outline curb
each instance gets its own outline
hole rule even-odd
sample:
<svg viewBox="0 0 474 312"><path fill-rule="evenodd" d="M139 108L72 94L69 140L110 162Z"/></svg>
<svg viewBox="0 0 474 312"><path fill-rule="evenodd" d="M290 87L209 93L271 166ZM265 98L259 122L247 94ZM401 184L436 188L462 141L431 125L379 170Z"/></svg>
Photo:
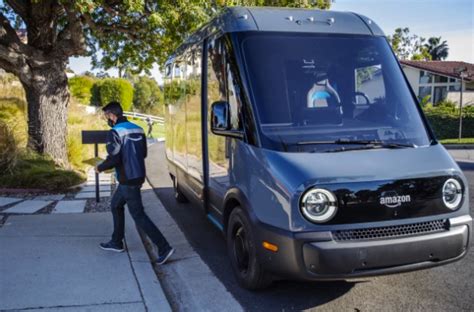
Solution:
<svg viewBox="0 0 474 312"><path fill-rule="evenodd" d="M446 149L451 150L466 150L464 149L470 150L474 150L474 144L442 144Z"/></svg>
<svg viewBox="0 0 474 312"><path fill-rule="evenodd" d="M474 164L474 160L468 159L456 159L454 160L458 163L468 163L472 164L470 163Z"/></svg>
<svg viewBox="0 0 474 312"><path fill-rule="evenodd" d="M167 312L172 310L167 298L163 290L162 286L155 273L138 231L132 218L129 213L128 209L125 209L125 222L126 226L125 235L125 239L130 262L142 298L147 311L154 311Z"/></svg>
<svg viewBox="0 0 474 312"><path fill-rule="evenodd" d="M189 243L184 234L174 220L168 213L150 184L147 179L142 190L142 195L144 207L146 212L150 218L157 226L170 243L176 249L175 253L165 265L160 266L155 264L154 267L156 273L159 277L172 308L179 311L213 311L220 312L224 310L227 312L238 311L243 311L242 307L239 303L216 276ZM146 236L142 236L146 245L152 244Z"/></svg>

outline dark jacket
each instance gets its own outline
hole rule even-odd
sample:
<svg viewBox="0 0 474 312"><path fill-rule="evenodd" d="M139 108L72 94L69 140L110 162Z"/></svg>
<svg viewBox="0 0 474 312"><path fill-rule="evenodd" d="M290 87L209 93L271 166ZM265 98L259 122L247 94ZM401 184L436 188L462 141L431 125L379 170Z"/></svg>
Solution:
<svg viewBox="0 0 474 312"><path fill-rule="evenodd" d="M98 170L102 172L111 168L115 168L117 180L123 185L139 185L143 184L146 175L144 158L145 159L147 155L147 141L143 129L137 125L128 121L125 117L120 117L114 127L108 132L106 149L108 154L107 159L98 166Z"/></svg>

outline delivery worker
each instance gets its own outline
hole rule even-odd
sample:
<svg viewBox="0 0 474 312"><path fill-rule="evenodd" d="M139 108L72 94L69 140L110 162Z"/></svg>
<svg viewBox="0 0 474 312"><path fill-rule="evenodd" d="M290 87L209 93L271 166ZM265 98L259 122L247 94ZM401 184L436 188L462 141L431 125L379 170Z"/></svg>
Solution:
<svg viewBox="0 0 474 312"><path fill-rule="evenodd" d="M147 155L147 143L145 134L142 128L130 122L123 115L123 111L121 105L117 102L111 102L103 108L103 112L108 124L112 129L108 132L106 149L108 155L106 159L95 168L98 173L115 167L117 179L119 183L111 201L111 209L113 217L114 229L111 240L106 243L101 243L100 247L105 250L120 252L124 251L123 239L124 237L124 205L127 204L129 211L137 226L142 229L158 248L158 255L157 264L163 264L167 261L174 251L160 231L149 218L144 211L140 189L145 180L145 159Z"/></svg>

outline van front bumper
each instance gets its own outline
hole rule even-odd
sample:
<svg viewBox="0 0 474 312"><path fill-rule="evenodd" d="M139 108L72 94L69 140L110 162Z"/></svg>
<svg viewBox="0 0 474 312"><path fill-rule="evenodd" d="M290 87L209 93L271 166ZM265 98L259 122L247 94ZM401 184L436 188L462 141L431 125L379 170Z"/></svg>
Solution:
<svg viewBox="0 0 474 312"><path fill-rule="evenodd" d="M260 238L280 246L278 252L273 252L262 249L259 254L263 267L271 273L285 278L309 280L333 280L372 276L404 272L438 266L461 259L467 253L472 225L472 219L469 215L460 217L449 219L449 229L441 232L430 234L388 239L345 241L337 241L333 239L331 232L322 232L287 234L281 231L273 231L268 228L262 228L259 233Z"/></svg>

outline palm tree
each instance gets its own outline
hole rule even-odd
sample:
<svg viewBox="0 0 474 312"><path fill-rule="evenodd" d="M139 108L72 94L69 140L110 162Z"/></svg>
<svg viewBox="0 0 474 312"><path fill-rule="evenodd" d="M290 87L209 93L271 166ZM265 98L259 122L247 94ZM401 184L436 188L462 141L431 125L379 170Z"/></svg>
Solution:
<svg viewBox="0 0 474 312"><path fill-rule="evenodd" d="M445 40L441 42L441 37L432 37L428 39L428 43L425 44L425 46L431 56L432 60L443 60L447 58L449 48L447 44L447 41Z"/></svg>

